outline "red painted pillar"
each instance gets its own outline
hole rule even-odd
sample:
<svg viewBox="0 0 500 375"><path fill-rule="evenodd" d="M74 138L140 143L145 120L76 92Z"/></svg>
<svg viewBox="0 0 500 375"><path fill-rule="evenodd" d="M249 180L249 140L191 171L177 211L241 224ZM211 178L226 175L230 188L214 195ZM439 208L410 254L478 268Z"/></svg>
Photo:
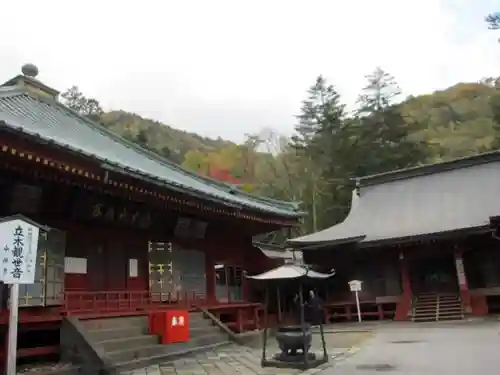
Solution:
<svg viewBox="0 0 500 375"><path fill-rule="evenodd" d="M216 304L216 279L215 264L208 248L205 255L205 266L206 288L206 299L208 304Z"/></svg>
<svg viewBox="0 0 500 375"><path fill-rule="evenodd" d="M400 267L402 286L402 292L401 299L397 306L394 319L398 321L404 321L408 319L408 313L411 308L413 296L411 288L411 282L408 261L402 251L399 256L400 263Z"/></svg>
<svg viewBox="0 0 500 375"><path fill-rule="evenodd" d="M407 298L412 298L411 282L410 275L408 261L405 257L404 253L402 251L400 254L400 265L402 280L402 288L403 296Z"/></svg>
<svg viewBox="0 0 500 375"><path fill-rule="evenodd" d="M245 301L250 301L251 294L250 290L250 286L246 277L246 272L245 268L242 268L241 274L242 292L242 299Z"/></svg>
<svg viewBox="0 0 500 375"><path fill-rule="evenodd" d="M455 251L454 256L457 275L461 299L466 313L471 313L471 299L468 286L467 278L465 272L464 264L463 259L463 253L460 249L456 248Z"/></svg>

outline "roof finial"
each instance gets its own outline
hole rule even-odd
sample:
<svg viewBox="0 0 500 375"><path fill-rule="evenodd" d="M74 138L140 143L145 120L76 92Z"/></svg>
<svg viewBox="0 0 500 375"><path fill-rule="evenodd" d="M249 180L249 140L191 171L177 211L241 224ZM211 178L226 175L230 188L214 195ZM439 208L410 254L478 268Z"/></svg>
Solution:
<svg viewBox="0 0 500 375"><path fill-rule="evenodd" d="M34 78L38 75L39 71L37 67L33 64L29 63L22 66L22 74L28 77Z"/></svg>

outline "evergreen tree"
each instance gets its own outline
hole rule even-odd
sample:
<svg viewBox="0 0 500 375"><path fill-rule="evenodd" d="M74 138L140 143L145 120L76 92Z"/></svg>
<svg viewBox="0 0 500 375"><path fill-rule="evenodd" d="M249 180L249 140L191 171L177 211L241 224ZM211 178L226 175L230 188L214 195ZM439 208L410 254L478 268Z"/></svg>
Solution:
<svg viewBox="0 0 500 375"><path fill-rule="evenodd" d="M85 116L95 121L98 120L100 115L103 114L103 110L99 103L100 102L93 98L88 98L84 96L82 92L80 92L77 86L73 86L61 94L62 103L71 109L79 113L80 115Z"/></svg>
<svg viewBox="0 0 500 375"><path fill-rule="evenodd" d="M485 17L485 20L488 25L488 28L491 30L499 30L500 28L500 12L496 12L490 14ZM498 41L500 42L500 38Z"/></svg>
<svg viewBox="0 0 500 375"><path fill-rule="evenodd" d="M360 153L355 173L360 176L398 169L416 165L425 161L427 156L427 148L425 144L420 144L409 138L410 134L415 131L418 124L410 121L401 114L400 107L394 102L400 94L400 89L392 76L377 67L374 72L366 77L368 82L361 95L358 102L359 106L357 119L358 135L358 149Z"/></svg>
<svg viewBox="0 0 500 375"><path fill-rule="evenodd" d="M301 111L297 117L299 122L295 129L297 133L292 139L291 145L303 160L306 166L305 174L302 178L304 189L311 197L310 202L313 222L312 229L317 230L328 226L343 219L348 208L349 190L346 186L349 182L349 177L345 155L352 152L350 145L349 128L346 124L345 106L340 102L340 96L333 85L329 85L323 77L319 76L314 84L308 91L308 98L302 102ZM316 210L319 206L323 207L321 213Z"/></svg>
<svg viewBox="0 0 500 375"><path fill-rule="evenodd" d="M500 12L496 12L490 14L485 17L485 21L487 22L489 29L495 30L500 29Z"/></svg>
<svg viewBox="0 0 500 375"><path fill-rule="evenodd" d="M345 126L345 107L340 101L340 96L333 85L329 85L323 77L319 76L316 80L315 84L308 90L308 98L302 102L300 114L297 117L299 121L296 130L297 134L292 138L292 146L297 150L301 152L312 161L321 166L321 170L328 174L328 170L338 163L337 156L343 145L342 141L347 129Z"/></svg>
<svg viewBox="0 0 500 375"><path fill-rule="evenodd" d="M147 131L144 129L140 129L138 133L137 134L135 141L137 143L141 146L145 148L148 148L148 140Z"/></svg>

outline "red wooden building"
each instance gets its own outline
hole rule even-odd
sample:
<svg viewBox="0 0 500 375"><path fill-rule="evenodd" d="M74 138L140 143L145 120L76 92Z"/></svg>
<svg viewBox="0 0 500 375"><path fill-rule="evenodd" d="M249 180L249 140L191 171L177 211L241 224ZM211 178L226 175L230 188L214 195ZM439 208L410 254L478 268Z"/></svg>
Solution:
<svg viewBox="0 0 500 375"><path fill-rule="evenodd" d="M500 312L500 243L498 233L500 202L497 195L500 190L500 150L457 160L360 178L353 196L351 210L345 220L336 226L289 241L292 246L302 249L307 263L330 264L337 270L336 277L330 280L327 289L326 318L331 321L349 320L355 318L355 304L348 288L348 281L356 278L364 282L361 296L362 312L366 319L427 320L460 319L468 315L481 316Z"/></svg>
<svg viewBox="0 0 500 375"><path fill-rule="evenodd" d="M252 238L258 234L296 225L301 217L297 205L249 195L232 186L193 174L146 150L110 132L98 124L63 106L58 100L58 92L36 79L36 67L26 66L23 73L0 86L0 217L21 214L49 228L41 234L35 284L20 287L20 336L27 329L57 329L61 316L70 315L92 317L147 313L150 309L169 306L191 307L201 305L214 309L232 309L248 307L249 290L242 275L242 271L257 272L275 266L277 262L252 245ZM7 287L0 283L0 334L7 333ZM21 336L19 356L56 350L57 343L48 348L41 342L38 349L24 350Z"/></svg>

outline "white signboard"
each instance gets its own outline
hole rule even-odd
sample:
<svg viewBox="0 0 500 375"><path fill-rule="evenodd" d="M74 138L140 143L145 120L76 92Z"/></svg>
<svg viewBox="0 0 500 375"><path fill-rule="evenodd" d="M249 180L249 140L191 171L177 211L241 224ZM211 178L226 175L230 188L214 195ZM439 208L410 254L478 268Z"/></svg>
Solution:
<svg viewBox="0 0 500 375"><path fill-rule="evenodd" d="M138 259L129 258L129 277L133 278L134 277L138 277Z"/></svg>
<svg viewBox="0 0 500 375"><path fill-rule="evenodd" d="M64 272L67 274L87 274L87 259L85 258L71 257L65 257Z"/></svg>
<svg viewBox="0 0 500 375"><path fill-rule="evenodd" d="M455 262L456 264L456 268L459 284L461 286L463 286L467 284L465 273L465 271L462 257L460 256L456 256Z"/></svg>
<svg viewBox="0 0 500 375"><path fill-rule="evenodd" d="M362 281L357 280L353 280L349 282L350 291L353 292L360 292L362 289L361 284L362 286Z"/></svg>
<svg viewBox="0 0 500 375"><path fill-rule="evenodd" d="M37 252L39 233L39 228L20 219L0 223L0 257L1 261L0 274L0 280L7 284L30 284L34 283L35 279Z"/></svg>
<svg viewBox="0 0 500 375"><path fill-rule="evenodd" d="M359 293L362 289L361 287L362 281L357 280L353 280L348 283L350 288L351 292L354 292L356 301L357 313L359 322L362 322L361 307L360 309Z"/></svg>

